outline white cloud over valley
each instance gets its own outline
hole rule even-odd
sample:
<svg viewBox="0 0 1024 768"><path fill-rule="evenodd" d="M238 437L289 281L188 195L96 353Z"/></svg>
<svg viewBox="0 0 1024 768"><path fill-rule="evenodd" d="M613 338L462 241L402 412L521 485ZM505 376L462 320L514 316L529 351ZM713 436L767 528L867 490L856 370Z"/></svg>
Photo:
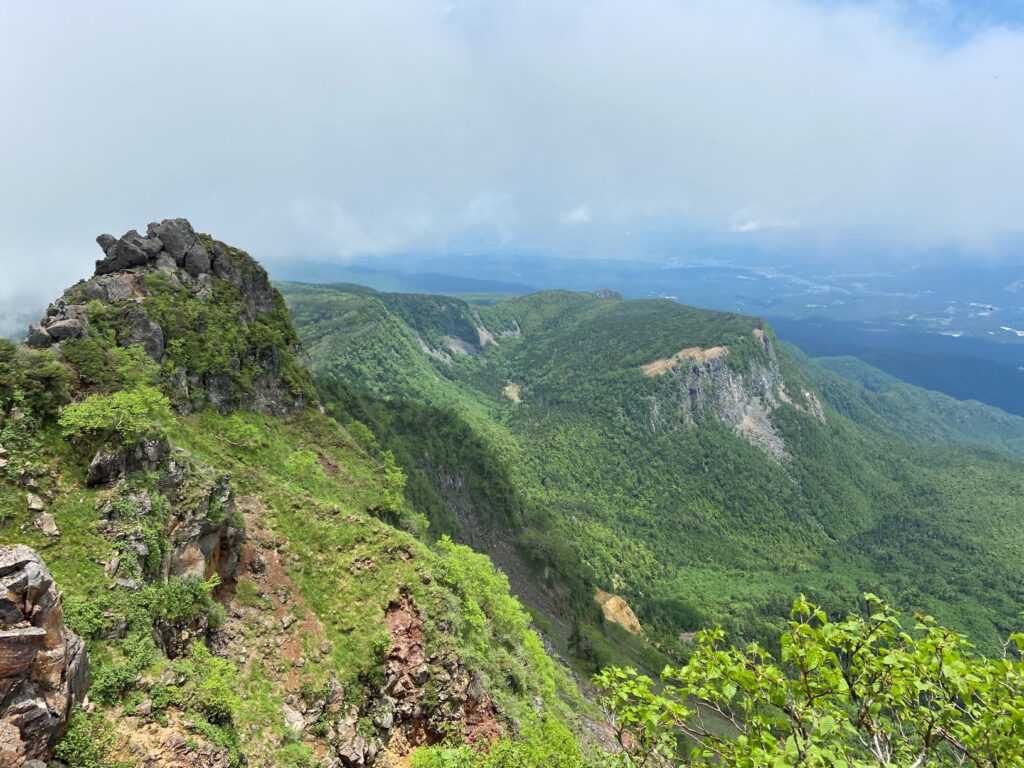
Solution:
<svg viewBox="0 0 1024 768"><path fill-rule="evenodd" d="M952 41L923 32L891 5L798 2L794 0L324 0L301 3L102 0L65 3L5 3L0 9L0 232L0 324L24 301L42 300L86 274L99 251L90 240L102 229L118 234L164 216L179 216L264 258L288 255L346 258L354 254L454 248L465 242L571 247L654 227L758 235L766 230L869 233L918 246L954 244L983 252L993 240L1024 229L1024 32L987 23Z"/></svg>

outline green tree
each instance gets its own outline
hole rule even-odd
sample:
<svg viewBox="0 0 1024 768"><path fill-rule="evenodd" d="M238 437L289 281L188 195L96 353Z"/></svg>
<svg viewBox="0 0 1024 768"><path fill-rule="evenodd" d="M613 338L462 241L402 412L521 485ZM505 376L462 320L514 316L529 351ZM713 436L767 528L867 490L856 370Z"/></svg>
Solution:
<svg viewBox="0 0 1024 768"><path fill-rule="evenodd" d="M144 385L110 394L95 394L78 403L65 406L58 421L68 437L92 436L107 439L116 437L126 444L132 443L147 435L162 435L165 427L171 417L169 402L166 396L154 387Z"/></svg>
<svg viewBox="0 0 1024 768"><path fill-rule="evenodd" d="M904 628L899 615L873 595L865 595L870 613L831 622L823 611L802 597L794 603L789 626L781 638L781 659L777 661L755 643L742 648L728 647L720 628L700 633L694 655L684 667L664 669L660 685L632 670L608 669L596 676L623 750L606 761L613 766L685 765L857 767L882 766L1024 766L1024 633L1011 636L1001 657L980 657L964 636L940 626L929 616L918 616L911 628Z"/></svg>

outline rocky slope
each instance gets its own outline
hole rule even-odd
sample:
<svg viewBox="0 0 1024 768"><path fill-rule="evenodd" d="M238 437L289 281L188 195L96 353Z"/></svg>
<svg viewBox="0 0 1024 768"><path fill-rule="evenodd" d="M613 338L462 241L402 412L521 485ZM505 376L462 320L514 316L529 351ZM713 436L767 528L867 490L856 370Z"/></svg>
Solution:
<svg viewBox="0 0 1024 768"><path fill-rule="evenodd" d="M193 230L185 219L152 223L146 232L97 238L104 253L91 278L70 287L29 332L26 347L0 346L0 543L42 547L67 595L69 624L88 644L93 670L89 709L74 716L55 755L67 765L180 767L398 765L416 748L450 738L485 745L515 732L524 719L571 720L562 698L576 696L570 680L544 654L522 611L488 563L460 547L437 551L377 518L405 520L401 475L367 432L356 439L319 411L302 350L282 300L262 268L245 253ZM47 730L47 750L84 692L84 663L67 661L74 691L61 700L41 688L53 714ZM84 659L81 640L68 634L68 657Z"/></svg>
<svg viewBox="0 0 1024 768"><path fill-rule="evenodd" d="M0 546L0 764L6 768L42 768L50 758L52 749L63 734L73 706L82 702L86 695L89 671L87 654L81 638L67 630L64 622L61 599L53 578L38 554L27 546Z"/></svg>

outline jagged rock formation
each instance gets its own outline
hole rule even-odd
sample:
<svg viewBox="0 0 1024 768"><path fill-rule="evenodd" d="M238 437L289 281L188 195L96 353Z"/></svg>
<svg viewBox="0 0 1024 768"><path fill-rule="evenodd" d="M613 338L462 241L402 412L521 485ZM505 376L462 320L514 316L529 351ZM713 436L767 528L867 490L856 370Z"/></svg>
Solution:
<svg viewBox="0 0 1024 768"><path fill-rule="evenodd" d="M785 442L772 423L770 416L783 402L811 413L820 421L824 421L824 413L816 397L808 391L802 391L800 397L803 402L796 402L787 391L774 347L768 335L762 329L755 329L754 333L762 354L751 360L747 370L742 373L730 364L728 347L720 346L707 349L689 347L668 358L654 361L642 367L644 375L650 377L666 377L673 384L664 392L666 396L653 398L651 409L651 426L656 429L666 426L670 414L678 408L682 410L684 423L693 424L708 419L717 420L764 451L776 461L784 461L788 456Z"/></svg>
<svg viewBox="0 0 1024 768"><path fill-rule="evenodd" d="M312 391L301 361L303 352L287 321L283 300L270 283L265 270L243 251L196 232L186 219L172 219L150 224L145 236L132 229L119 239L105 233L96 239L105 256L97 262L94 276L67 289L60 300L50 305L40 323L31 326L25 343L34 348L58 347L72 340L113 332L121 347L136 345L170 370L168 387L182 412L212 405L223 411L239 406L270 413L290 412L303 409Z"/></svg>
<svg viewBox="0 0 1024 768"><path fill-rule="evenodd" d="M234 577L245 529L236 519L234 494L228 476L196 465L185 452L171 448L166 441L141 440L137 445L123 448L102 447L92 460L87 482L94 486L116 484L131 469L141 469L158 474L152 491L127 491L107 500L101 510L100 532L116 545L119 553L107 565L107 573L124 586L132 587L140 580L168 579L173 576L209 579L216 572L224 582ZM160 540L166 542L166 551L154 553L143 532L145 528L153 531Z"/></svg>
<svg viewBox="0 0 1024 768"><path fill-rule="evenodd" d="M455 654L428 655L424 642L423 618L410 596L404 592L387 608L386 620L392 644L384 665L384 683L379 690L368 695L361 707L350 707L331 726L331 738L341 766L370 766L385 752L394 756L404 756L413 747L437 743L453 734L459 734L465 743L485 745L502 735L496 705L486 692L481 677L469 672ZM369 736L357 729L360 716L373 722L375 734ZM334 700L329 693L324 706L330 707Z"/></svg>
<svg viewBox="0 0 1024 768"><path fill-rule="evenodd" d="M0 764L6 768L43 768L64 729L72 706L84 699L88 683L88 659L83 641L64 626L61 600L52 576L36 552L28 546L0 547Z"/></svg>

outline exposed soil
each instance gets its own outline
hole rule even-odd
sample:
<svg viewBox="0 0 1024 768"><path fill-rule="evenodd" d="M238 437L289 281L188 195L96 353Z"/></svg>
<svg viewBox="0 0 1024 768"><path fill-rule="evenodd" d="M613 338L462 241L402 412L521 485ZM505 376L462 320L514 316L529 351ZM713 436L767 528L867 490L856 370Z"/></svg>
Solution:
<svg viewBox="0 0 1024 768"><path fill-rule="evenodd" d="M514 383L509 383L504 387L503 392L505 396L515 404L521 404L521 394L519 385Z"/></svg>
<svg viewBox="0 0 1024 768"><path fill-rule="evenodd" d="M617 595L598 589L595 594L595 599L599 604L605 619L617 624L630 633L637 635L642 634L642 627L638 619L626 601Z"/></svg>
<svg viewBox="0 0 1024 768"><path fill-rule="evenodd" d="M654 361L642 367L644 374L649 377L661 375L671 370L684 361L689 361L702 364L728 355L728 347L716 346L705 350L699 347L690 347L681 350L671 357Z"/></svg>

